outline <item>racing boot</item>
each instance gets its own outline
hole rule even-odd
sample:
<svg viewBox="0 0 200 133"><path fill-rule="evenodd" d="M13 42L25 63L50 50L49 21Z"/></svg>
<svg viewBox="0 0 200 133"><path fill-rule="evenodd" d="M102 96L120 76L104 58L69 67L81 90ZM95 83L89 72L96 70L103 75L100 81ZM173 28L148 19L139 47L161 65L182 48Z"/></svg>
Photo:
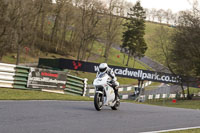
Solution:
<svg viewBox="0 0 200 133"><path fill-rule="evenodd" d="M114 88L115 97L115 101L120 101L120 97L118 93L118 89L116 88Z"/></svg>

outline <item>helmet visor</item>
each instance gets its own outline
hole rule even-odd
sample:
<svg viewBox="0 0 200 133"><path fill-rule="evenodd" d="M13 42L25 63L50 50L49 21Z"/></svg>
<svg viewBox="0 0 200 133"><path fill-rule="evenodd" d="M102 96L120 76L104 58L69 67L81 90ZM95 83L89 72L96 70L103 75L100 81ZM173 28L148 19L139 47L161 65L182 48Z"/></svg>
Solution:
<svg viewBox="0 0 200 133"><path fill-rule="evenodd" d="M99 68L100 72L102 72L106 71L106 68Z"/></svg>

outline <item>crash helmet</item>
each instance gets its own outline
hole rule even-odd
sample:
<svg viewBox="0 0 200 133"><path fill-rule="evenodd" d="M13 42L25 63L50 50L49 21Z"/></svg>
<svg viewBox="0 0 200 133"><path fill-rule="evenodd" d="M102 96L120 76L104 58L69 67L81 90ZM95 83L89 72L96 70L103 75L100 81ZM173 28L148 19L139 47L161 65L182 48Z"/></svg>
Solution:
<svg viewBox="0 0 200 133"><path fill-rule="evenodd" d="M102 72L102 73L107 71L108 67L107 63L101 63L99 66L99 71Z"/></svg>

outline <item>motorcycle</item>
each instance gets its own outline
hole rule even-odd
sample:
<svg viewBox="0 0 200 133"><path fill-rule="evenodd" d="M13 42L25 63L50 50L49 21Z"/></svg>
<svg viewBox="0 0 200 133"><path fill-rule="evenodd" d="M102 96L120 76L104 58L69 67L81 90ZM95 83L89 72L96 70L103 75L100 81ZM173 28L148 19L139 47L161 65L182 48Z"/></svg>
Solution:
<svg viewBox="0 0 200 133"><path fill-rule="evenodd" d="M118 97L116 101L115 99L115 95L114 90L111 83L110 84L111 80L110 76L106 73L100 73L96 78L93 83L93 84L95 88L94 105L96 110L99 111L101 110L103 106L107 106L111 107L112 110L118 110L118 109L120 105L120 102Z"/></svg>

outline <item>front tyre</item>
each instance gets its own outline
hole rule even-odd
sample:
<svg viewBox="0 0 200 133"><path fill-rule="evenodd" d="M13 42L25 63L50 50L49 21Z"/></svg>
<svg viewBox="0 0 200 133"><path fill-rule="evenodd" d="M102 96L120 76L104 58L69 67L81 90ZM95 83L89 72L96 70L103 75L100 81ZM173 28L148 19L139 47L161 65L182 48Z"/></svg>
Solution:
<svg viewBox="0 0 200 133"><path fill-rule="evenodd" d="M99 111L102 109L103 103L103 95L98 93L95 93L94 100L94 105L96 110Z"/></svg>

